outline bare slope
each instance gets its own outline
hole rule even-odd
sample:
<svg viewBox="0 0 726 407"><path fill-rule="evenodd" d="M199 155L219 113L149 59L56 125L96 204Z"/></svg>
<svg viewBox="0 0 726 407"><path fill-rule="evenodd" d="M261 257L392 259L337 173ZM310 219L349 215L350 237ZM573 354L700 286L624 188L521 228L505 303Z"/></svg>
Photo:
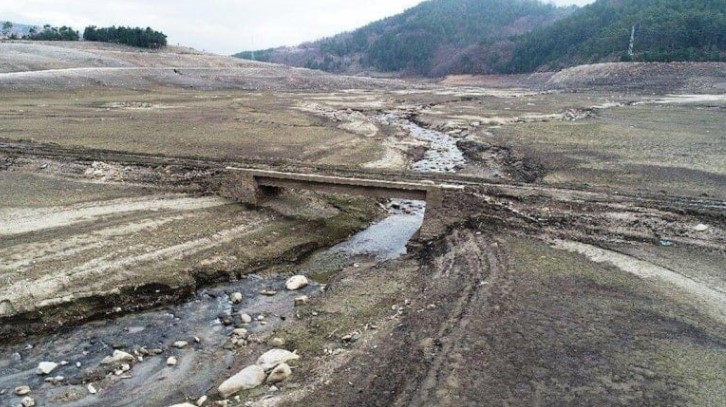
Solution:
<svg viewBox="0 0 726 407"><path fill-rule="evenodd" d="M257 90L355 88L367 88L385 86L402 87L403 83L359 78L333 76L316 71L248 61L176 47L169 47L159 51L152 51L110 44L75 42L55 42L51 43L15 41L0 43L0 90L66 90L90 87L116 87L144 89L160 86L168 86L198 89L240 89Z"/></svg>

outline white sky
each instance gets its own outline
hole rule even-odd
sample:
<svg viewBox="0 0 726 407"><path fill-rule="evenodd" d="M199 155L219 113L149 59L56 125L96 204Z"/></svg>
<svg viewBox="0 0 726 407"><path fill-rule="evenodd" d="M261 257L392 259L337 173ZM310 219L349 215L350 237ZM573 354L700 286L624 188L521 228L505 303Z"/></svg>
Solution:
<svg viewBox="0 0 726 407"><path fill-rule="evenodd" d="M223 54L230 54L245 50L266 48L287 45L293 45L350 30L387 16L396 14L421 2L420 0L175 0L0 0L0 21L8 20L19 23L34 24L68 25L80 30L89 25L105 26L116 25L151 27L164 32L168 35L170 44L179 44ZM559 5L588 4L595 0L549 0Z"/></svg>

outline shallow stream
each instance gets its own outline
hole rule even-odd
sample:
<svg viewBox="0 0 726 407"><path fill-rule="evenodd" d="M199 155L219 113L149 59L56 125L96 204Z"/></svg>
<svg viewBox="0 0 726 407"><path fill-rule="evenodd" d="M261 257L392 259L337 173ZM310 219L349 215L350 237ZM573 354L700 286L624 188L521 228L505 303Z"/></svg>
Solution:
<svg viewBox="0 0 726 407"><path fill-rule="evenodd" d="M230 332L236 327L244 327L254 336L263 337L281 324L294 310L294 299L302 295L313 296L321 292L321 283L343 268L352 266L359 262L379 262L393 259L406 253L406 246L423 222L425 202L392 199L387 206L389 216L340 244L311 256L297 271L311 277L312 283L303 290L292 292L285 290L285 277L265 277L249 275L236 282L213 288L200 289L193 300L186 303L89 323L46 336L33 337L24 343L12 345L0 345L0 406L18 406L23 398L14 394L15 387L27 385L37 406L161 406L175 404L207 394L218 377L233 364L234 346L229 343ZM424 129L395 115L388 115L385 119L408 130L413 137L430 144L424 158L411 166L413 170L424 172L453 172L465 161L453 140L444 134ZM113 371L112 367L101 365L101 360L118 349L132 353L141 347L160 352L129 364L132 369ZM35 370L40 362L53 362L60 365L47 375L38 375ZM240 292L244 299L238 304L230 305L229 294ZM254 322L243 325L238 317L242 312L250 315ZM190 343L182 349L172 346L177 340ZM169 357L177 358L176 366L167 366ZM260 294L263 290L277 291L271 296ZM86 386L93 382L95 393Z"/></svg>

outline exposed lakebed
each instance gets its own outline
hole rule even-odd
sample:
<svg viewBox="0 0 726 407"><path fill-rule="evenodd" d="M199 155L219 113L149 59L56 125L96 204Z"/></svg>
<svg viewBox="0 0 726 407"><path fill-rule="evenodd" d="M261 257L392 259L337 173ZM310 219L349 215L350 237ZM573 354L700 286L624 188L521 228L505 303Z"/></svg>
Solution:
<svg viewBox="0 0 726 407"><path fill-rule="evenodd" d="M358 262L380 262L396 258L406 253L406 246L424 221L425 201L391 200L386 207L389 216L333 247L314 254L300 266L298 272L311 276L311 284L299 291L286 291L284 277L248 275L238 281L213 288L200 288L189 302L89 323L41 337L34 337L25 342L0 347L0 405L19 406L22 397L14 394L15 387L27 385L37 406L162 406L195 399L209 393L220 376L231 367L234 359L235 345L230 343L230 334L236 327L244 327L250 334L250 341L266 341L272 332L294 313L295 298L304 295L312 297L321 292L328 277L343 268L354 266ZM424 129L407 120L389 114L385 119L407 130L412 137L429 144L424 157L410 168L422 172L453 172L465 161L453 140L444 134ZM112 354L117 349L133 354L138 358L124 371L101 364L102 359ZM59 365L46 376L35 373L39 363L48 361ZM230 294L242 293L242 302L230 304ZM252 322L246 324L239 318L242 313L252 316ZM173 346L177 341L185 341L189 344L181 348ZM172 367L166 361L172 356L178 362Z"/></svg>

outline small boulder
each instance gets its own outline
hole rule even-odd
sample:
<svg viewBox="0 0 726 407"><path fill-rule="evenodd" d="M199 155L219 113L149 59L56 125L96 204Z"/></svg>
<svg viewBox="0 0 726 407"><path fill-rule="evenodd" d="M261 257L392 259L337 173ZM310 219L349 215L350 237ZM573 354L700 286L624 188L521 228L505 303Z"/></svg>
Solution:
<svg viewBox="0 0 726 407"><path fill-rule="evenodd" d="M34 399L30 397L26 397L21 400L21 405L24 407L34 407L36 404Z"/></svg>
<svg viewBox="0 0 726 407"><path fill-rule="evenodd" d="M177 341L173 343L173 347L180 349L184 348L189 345L187 341Z"/></svg>
<svg viewBox="0 0 726 407"><path fill-rule="evenodd" d="M262 367L255 365L247 367L225 381L219 386L218 390L223 398L227 398L241 390L246 390L255 388L261 385L265 381L266 377L265 372Z"/></svg>
<svg viewBox="0 0 726 407"><path fill-rule="evenodd" d="M274 368L267 377L266 382L268 384L274 384L279 383L285 380L291 376L292 372L290 366L285 363L281 363Z"/></svg>
<svg viewBox="0 0 726 407"><path fill-rule="evenodd" d="M307 286L309 283L308 279L304 276L300 275L297 275L290 278L286 281L286 288L291 291L299 290Z"/></svg>
<svg viewBox="0 0 726 407"><path fill-rule="evenodd" d="M259 357L257 361L257 365L261 366L266 372L274 368L281 363L285 363L292 360L296 360L300 358L300 356L292 352L282 349L272 349Z"/></svg>
<svg viewBox="0 0 726 407"><path fill-rule="evenodd" d="M30 392L31 391L29 386L23 385L25 386L19 386L15 388L14 393L19 396L23 396L29 394Z"/></svg>
<svg viewBox="0 0 726 407"><path fill-rule="evenodd" d="M175 366L178 362L177 358L172 356L167 359L167 365L170 366Z"/></svg>
<svg viewBox="0 0 726 407"><path fill-rule="evenodd" d="M37 369L36 373L40 375L45 375L49 374L58 367L58 364L53 362L40 362L37 368Z"/></svg>

